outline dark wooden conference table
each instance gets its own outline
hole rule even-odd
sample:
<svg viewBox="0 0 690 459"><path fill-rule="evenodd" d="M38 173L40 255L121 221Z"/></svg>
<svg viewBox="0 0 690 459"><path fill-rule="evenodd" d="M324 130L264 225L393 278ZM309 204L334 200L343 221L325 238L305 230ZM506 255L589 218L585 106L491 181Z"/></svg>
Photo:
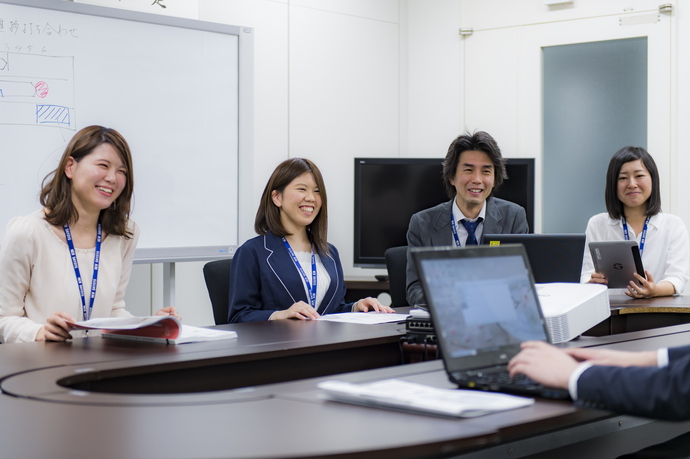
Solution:
<svg viewBox="0 0 690 459"><path fill-rule="evenodd" d="M242 458L365 457L388 458L429 457L547 457L555 451L595 447L597 452L612 448L622 453L690 430L690 423L665 423L600 411L575 408L570 402L539 400L531 407L469 419L449 419L347 405L321 400L316 383L329 378L361 382L393 377L451 388L440 361L401 365L399 342L404 333L403 324L363 325L328 322L277 321L223 326L238 332L237 340L174 346L105 339L95 336L63 343L0 344L0 458ZM690 324L604 337L585 337L570 345L605 346L635 350L690 343Z"/></svg>
<svg viewBox="0 0 690 459"><path fill-rule="evenodd" d="M594 327L585 334L592 336L599 336L637 331L682 324L690 323L690 295L680 295L667 297L634 299L622 294L610 294L609 299L611 311L611 317Z"/></svg>

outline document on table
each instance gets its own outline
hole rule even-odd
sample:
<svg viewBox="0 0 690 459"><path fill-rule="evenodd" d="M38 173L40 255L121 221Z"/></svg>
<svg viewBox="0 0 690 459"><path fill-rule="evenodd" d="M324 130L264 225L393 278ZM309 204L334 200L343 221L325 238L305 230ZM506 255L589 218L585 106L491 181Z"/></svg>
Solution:
<svg viewBox="0 0 690 459"><path fill-rule="evenodd" d="M392 313L384 313L370 312L366 313L360 312L351 312L349 313L345 313L327 314L320 317L316 320L340 322L366 324L376 324L396 322L404 322L409 315L408 314Z"/></svg>
<svg viewBox="0 0 690 459"><path fill-rule="evenodd" d="M500 411L516 409L534 404L534 399L498 393L456 389L443 389L396 379L390 379L370 383L356 384L342 381L330 380L319 383L318 387L324 391L324 398L335 401L396 410L456 417L473 417Z"/></svg>
<svg viewBox="0 0 690 459"><path fill-rule="evenodd" d="M237 333L234 331L205 328L186 325L181 325L180 332L176 338L160 338L147 336L143 336L135 334L111 333L105 332L101 334L105 338L126 339L131 340L155 342L166 344L181 344L224 340L237 338Z"/></svg>
<svg viewBox="0 0 690 459"><path fill-rule="evenodd" d="M149 316L145 317L118 317L98 318L72 323L73 327L81 329L94 329L105 330L101 335L105 338L115 338L164 343L169 344L178 344L207 341L212 341L237 338L237 333L233 331L204 328L184 325L175 316Z"/></svg>

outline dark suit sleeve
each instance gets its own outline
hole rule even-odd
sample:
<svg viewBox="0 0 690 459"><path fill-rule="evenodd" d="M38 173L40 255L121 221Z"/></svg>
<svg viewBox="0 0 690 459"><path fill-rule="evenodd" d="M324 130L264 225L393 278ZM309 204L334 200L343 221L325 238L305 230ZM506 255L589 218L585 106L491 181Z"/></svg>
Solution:
<svg viewBox="0 0 690 459"><path fill-rule="evenodd" d="M690 354L690 345L685 346L670 348L668 350L669 362L680 359L685 356Z"/></svg>
<svg viewBox="0 0 690 459"><path fill-rule="evenodd" d="M231 293L229 303L229 322L234 323L258 321L265 321L278 309L265 309L262 301L261 282L261 276L258 255L251 247L241 246L237 250L233 257L233 268L231 272Z"/></svg>
<svg viewBox="0 0 690 459"><path fill-rule="evenodd" d="M593 366L584 371L578 380L578 399L576 403L581 406L609 410L621 413L653 418L671 420L690 420L690 346L680 348L669 349L669 365L663 368L651 367L621 367Z"/></svg>
<svg viewBox="0 0 690 459"><path fill-rule="evenodd" d="M420 234L421 224L419 214L414 214L411 218L407 234L408 247L406 273L406 291L407 301L409 305L422 304L426 304L426 300L424 296L415 266L410 252L410 248L415 247L421 247L425 245L421 242Z"/></svg>

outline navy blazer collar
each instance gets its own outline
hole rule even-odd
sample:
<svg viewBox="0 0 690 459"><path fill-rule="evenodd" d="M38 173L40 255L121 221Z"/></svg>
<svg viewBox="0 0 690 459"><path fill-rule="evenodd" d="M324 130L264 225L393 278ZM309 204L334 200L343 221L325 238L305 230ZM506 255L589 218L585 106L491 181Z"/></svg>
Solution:
<svg viewBox="0 0 690 459"><path fill-rule="evenodd" d="M268 231L264 238L264 247L267 252L266 262L272 270L276 277L277 281L281 283L294 302L303 301L309 305L309 300L305 290L302 278L283 242L281 238ZM335 261L330 255L319 255L320 258L331 279L329 287L322 301L316 311L321 314L332 307L333 298L338 284L342 280L338 278ZM304 271L310 276L310 267Z"/></svg>

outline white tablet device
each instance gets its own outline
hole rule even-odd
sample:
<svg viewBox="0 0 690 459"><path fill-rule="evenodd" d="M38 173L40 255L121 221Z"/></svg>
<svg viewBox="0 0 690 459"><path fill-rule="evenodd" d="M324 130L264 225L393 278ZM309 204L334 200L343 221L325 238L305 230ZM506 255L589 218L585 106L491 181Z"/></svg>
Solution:
<svg viewBox="0 0 690 459"><path fill-rule="evenodd" d="M609 288L626 288L631 280L637 282L633 274L636 272L645 278L645 276L638 245L636 241L630 241L625 240L621 241L589 242L589 248L596 273L604 274L607 279Z"/></svg>

